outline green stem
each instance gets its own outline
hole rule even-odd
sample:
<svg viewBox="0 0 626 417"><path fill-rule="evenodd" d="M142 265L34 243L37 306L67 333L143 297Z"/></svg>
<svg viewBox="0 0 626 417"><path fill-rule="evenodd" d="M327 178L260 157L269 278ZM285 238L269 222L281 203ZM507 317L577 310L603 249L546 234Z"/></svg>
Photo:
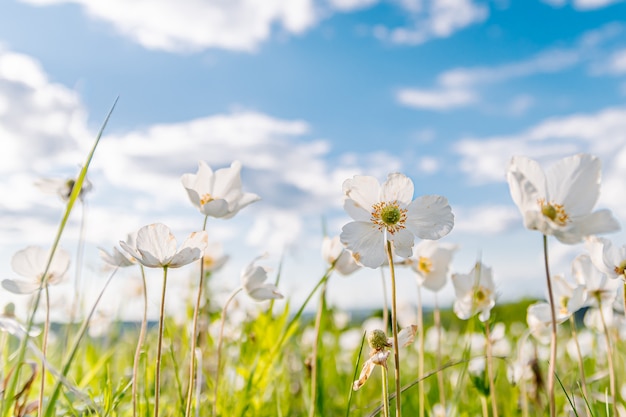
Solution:
<svg viewBox="0 0 626 417"><path fill-rule="evenodd" d="M437 333L437 353L436 357L437 363L437 369L441 369L443 364L442 355L441 345L442 334L441 317L440 310L438 306L438 299L436 291L434 297L434 323ZM443 371L437 373L437 377L439 393L440 403L445 411L446 405L445 388ZM422 345L419 349L425 349Z"/></svg>
<svg viewBox="0 0 626 417"><path fill-rule="evenodd" d="M318 368L319 362L318 362L320 335L321 337L322 318L325 308L325 304L327 281L322 288L317 312L315 322L315 332L313 350L311 357L311 405L309 411L309 417L314 417L315 415L317 400L317 390Z"/></svg>
<svg viewBox="0 0 626 417"><path fill-rule="evenodd" d="M399 347L398 342L397 315L396 284L395 270L393 261L392 246L391 241L387 240L386 243L386 249L388 261L390 269L391 283L392 316L391 318L393 338L394 362L395 389L396 417L401 417L401 392Z"/></svg>
<svg viewBox="0 0 626 417"><path fill-rule="evenodd" d="M216 366L216 372L214 386L213 416L217 416L217 408L218 394L219 382L221 359L221 354L223 342L223 333L225 321L226 313L228 307L230 303L239 292L243 290L243 287L239 287L233 291L225 303L222 312L221 316L220 329L218 339L217 351Z"/></svg>
<svg viewBox="0 0 626 417"><path fill-rule="evenodd" d="M185 417L189 417L191 414L191 408L193 397L195 379L195 354L197 339L197 333L198 319L204 284L204 256L200 262L200 273L198 289L194 311L191 338L189 373L188 389L187 393L186 402ZM208 218L209 217L205 215L202 231L205 231Z"/></svg>
<svg viewBox="0 0 626 417"><path fill-rule="evenodd" d="M549 267L548 247L547 236L543 234L544 260L549 301L551 317L551 334L550 357L548 376L548 389L549 403L550 417L556 417L555 388L555 374L557 351L557 326L555 306L554 298Z"/></svg>
<svg viewBox="0 0 626 417"><path fill-rule="evenodd" d="M612 406L613 414L615 417L619 416L617 408L618 394L616 388L616 378L614 365L613 360L613 353L611 340L608 327L605 319L599 295L597 297L599 311L604 332L605 341L607 349L607 360L609 371L609 383L610 393L612 398L610 402Z"/></svg>
<svg viewBox="0 0 626 417"><path fill-rule="evenodd" d="M497 399L494 376L492 346L492 342L490 332L490 326L487 321L485 324L486 349L487 363L487 369L492 409L492 417L498 417Z"/></svg>
<svg viewBox="0 0 626 417"><path fill-rule="evenodd" d="M137 378L141 352L145 338L147 327L147 288L145 276L145 271L142 265L140 265L142 281L143 297L143 313L139 337L137 344L133 364L132 389L133 413L133 417L137 417L137 404L138 400L137 393Z"/></svg>
<svg viewBox="0 0 626 417"><path fill-rule="evenodd" d="M424 359L424 332L423 309L421 290L421 285L418 284L417 289L417 300L418 306L417 315L418 337L418 376L419 380L418 388L419 416L424 417L425 413L425 382L423 378L425 366Z"/></svg>
<svg viewBox="0 0 626 417"><path fill-rule="evenodd" d="M47 359L47 345L50 323L50 304L49 287L46 285L44 288L46 308L45 311L45 320L42 341L42 354L44 359ZM46 374L45 362L42 361L41 370L41 377L39 398L38 415L40 417L42 417L43 409L43 402L45 386L45 372Z"/></svg>
<svg viewBox="0 0 626 417"><path fill-rule="evenodd" d="M384 365L381 366L382 378L381 384L382 386L382 399L383 413L383 417L389 417L390 415L389 405L388 390L388 376L387 367Z"/></svg>
<svg viewBox="0 0 626 417"><path fill-rule="evenodd" d="M162 347L162 343L164 327L164 311L168 266L163 266L163 284L160 308L159 321L159 326L157 350L155 377L155 389L154 412L154 417L158 417L159 409L160 385L161 367Z"/></svg>

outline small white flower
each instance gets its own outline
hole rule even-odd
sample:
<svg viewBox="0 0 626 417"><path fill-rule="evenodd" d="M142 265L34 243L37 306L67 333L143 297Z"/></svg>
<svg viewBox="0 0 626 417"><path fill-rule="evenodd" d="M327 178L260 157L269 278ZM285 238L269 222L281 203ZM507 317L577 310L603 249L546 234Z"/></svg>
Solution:
<svg viewBox="0 0 626 417"><path fill-rule="evenodd" d="M418 284L432 291L436 292L440 290L445 286L452 258L454 253L458 248L456 245L441 243L431 240L423 240L416 245L412 259L411 267L417 274Z"/></svg>
<svg viewBox="0 0 626 417"><path fill-rule="evenodd" d="M546 235L554 235L561 243L571 244L580 242L585 236L616 231L620 229L619 223L608 210L591 211L599 198L600 188L601 165L599 158L586 154L578 154L559 161L545 172L536 161L521 156L513 157L508 168L507 177L512 198L522 213L525 227L532 230L537 230Z"/></svg>
<svg viewBox="0 0 626 417"><path fill-rule="evenodd" d="M191 233L181 247L177 251L177 243L175 238L168 227L160 223L157 223L145 226L138 230L135 246L120 240L120 246L133 257L144 266L154 268L164 267L171 268L178 268L193 262L201 258L207 245L207 233L204 231Z"/></svg>
<svg viewBox="0 0 626 417"><path fill-rule="evenodd" d="M69 267L70 261L70 256L68 252L60 248L56 250L53 258L45 277L45 282L41 282L50 256L50 251L38 246L30 246L25 249L19 251L14 254L11 264L14 271L28 280L18 280L6 279L1 282L4 289L16 294L25 294L32 293L45 286L59 283L64 277Z"/></svg>
<svg viewBox="0 0 626 417"><path fill-rule="evenodd" d="M619 247L613 244L613 242L608 239L592 236L587 239L586 243L593 263L597 268L611 278L619 278L626 279L626 244Z"/></svg>
<svg viewBox="0 0 626 417"><path fill-rule="evenodd" d="M453 229L454 217L445 197L431 195L419 197L412 201L414 190L413 182L403 174L394 173L389 175L386 181L381 185L376 178L369 176L356 176L343 182L343 190L345 197L344 208L354 221L345 225L340 236L341 240L353 254L354 258L363 265L370 268L376 268L382 265L387 258L385 245L387 241L392 242L395 255L406 258L411 256L415 238L436 240L446 235Z"/></svg>
<svg viewBox="0 0 626 417"><path fill-rule="evenodd" d="M331 265L334 263L334 269L342 275L348 275L358 270L361 266L356 261L349 250L347 250L341 242L338 235L333 238L324 237L322 244L322 257L327 263Z"/></svg>
<svg viewBox="0 0 626 417"><path fill-rule="evenodd" d="M193 205L197 207L205 216L228 219L234 216L239 210L261 198L255 194L243 192L240 175L242 167L240 161L234 161L229 168L218 169L215 173L204 161L200 161L198 170L196 174L185 174L181 177L181 181Z"/></svg>
<svg viewBox="0 0 626 417"><path fill-rule="evenodd" d="M136 264L136 259L125 251L124 252L120 251L117 247L114 247L111 253L102 248L99 248L100 258L107 264L114 267L126 267L131 266ZM126 241L127 245L131 247L136 247L136 233L129 234L129 235Z"/></svg>
<svg viewBox="0 0 626 417"><path fill-rule="evenodd" d="M611 305L617 296L617 289L623 282L613 279L609 279L607 275L594 266L589 255L583 254L576 257L572 264L572 271L574 276L579 283L584 286L586 294L586 305L598 306L599 304L604 305Z"/></svg>
<svg viewBox="0 0 626 417"><path fill-rule="evenodd" d="M74 187L76 180L73 178L64 179L56 178L43 178L35 182L35 185L43 192L47 194L54 194L59 196L64 201L68 201ZM92 190L92 185L90 181L85 177L78 198L82 200L85 194Z"/></svg>
<svg viewBox="0 0 626 417"><path fill-rule="evenodd" d="M229 256L224 254L222 244L218 242L209 242L204 253L203 260L203 266L205 272L215 272L222 268L226 263L229 259Z"/></svg>
<svg viewBox="0 0 626 417"><path fill-rule="evenodd" d="M480 321L484 322L489 319L491 310L495 304L495 286L492 275L492 269L478 262L469 274L452 274L452 281L454 285L456 298L454 305L454 312L460 319L465 320L478 313Z"/></svg>
<svg viewBox="0 0 626 417"><path fill-rule="evenodd" d="M243 269L241 275L241 280L242 286L246 293L252 298L257 301L263 301L271 299L282 299L284 296L280 293L275 285L270 283L264 283L267 279L268 268L260 265L256 265L257 261L265 257L265 254L256 258Z"/></svg>

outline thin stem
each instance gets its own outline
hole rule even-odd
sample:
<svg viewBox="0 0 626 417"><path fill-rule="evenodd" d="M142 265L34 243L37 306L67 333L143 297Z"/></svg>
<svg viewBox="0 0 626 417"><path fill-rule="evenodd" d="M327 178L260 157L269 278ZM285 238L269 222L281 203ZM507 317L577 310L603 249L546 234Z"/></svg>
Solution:
<svg viewBox="0 0 626 417"><path fill-rule="evenodd" d="M386 245L386 249L390 270L391 282L392 316L391 320L392 324L394 357L395 391L396 395L395 399L396 407L396 417L401 417L401 392L399 347L398 342L397 315L396 284L395 270L393 261L392 246L391 241L387 240Z"/></svg>
<svg viewBox="0 0 626 417"><path fill-rule="evenodd" d="M488 406L486 398L484 395L480 395L482 412L483 417L489 417Z"/></svg>
<svg viewBox="0 0 626 417"><path fill-rule="evenodd" d="M423 377L424 375L425 364L424 353L424 332L423 309L421 290L421 285L418 284L417 289L417 316L418 338L418 343L419 347L418 352L418 376L419 380L418 387L419 415L421 417L425 417L425 381Z"/></svg>
<svg viewBox="0 0 626 417"><path fill-rule="evenodd" d="M213 416L217 416L217 406L218 394L219 382L221 359L221 353L223 341L223 333L225 321L226 313L228 307L230 303L239 292L244 289L240 287L233 291L225 303L221 314L220 329L218 339L217 351L216 366L216 372L214 386Z"/></svg>
<svg viewBox="0 0 626 417"><path fill-rule="evenodd" d="M200 274L197 294L196 303L194 309L192 330L191 337L190 360L189 369L189 377L186 404L185 417L189 417L191 414L191 406L193 398L195 375L195 354L197 339L197 330L199 313L204 284L204 259L202 258L200 262ZM205 216L202 231L205 231L208 218L208 216Z"/></svg>
<svg viewBox="0 0 626 417"><path fill-rule="evenodd" d="M390 415L389 405L388 390L388 374L387 367L384 365L381 366L382 378L381 382L382 388L382 399L383 413L383 417L389 417Z"/></svg>
<svg viewBox="0 0 626 417"><path fill-rule="evenodd" d="M132 388L133 413L133 417L137 417L137 403L138 399L137 394L137 378L141 352L145 338L147 327L147 288L144 268L140 265L142 281L143 299L143 313L139 337L135 353L133 365Z"/></svg>
<svg viewBox="0 0 626 417"><path fill-rule="evenodd" d="M438 297L435 291L434 298L434 323L437 333L437 352L436 357L437 365L437 369L442 369L443 362L441 346L442 332L441 320L440 311L438 304ZM446 405L445 388L443 371L439 371L441 372L437 372L437 376L439 393L439 401L445 411Z"/></svg>
<svg viewBox="0 0 626 417"><path fill-rule="evenodd" d="M79 237L76 253L76 265L74 281L74 296L72 303L70 314L70 326L67 327L66 334L66 339L69 339L69 333L73 323L76 319L81 302L81 292L82 268L84 251L86 215L86 203L79 194L79 199L81 203L81 215Z"/></svg>
<svg viewBox="0 0 626 417"><path fill-rule="evenodd" d="M557 350L557 326L555 306L550 273L549 266L548 247L547 236L543 234L544 261L551 316L551 337L550 356L548 376L548 390L550 417L556 417L555 389L555 374Z"/></svg>
<svg viewBox="0 0 626 417"><path fill-rule="evenodd" d="M578 338L575 319L573 314L569 317L571 332L572 330L572 337L574 341L576 349L579 369L580 371L581 386L583 395L586 400L590 399L587 388L585 371L584 368L584 363L582 355ZM585 407L586 413L588 417L592 417L591 413L588 407Z"/></svg>
<svg viewBox="0 0 626 417"><path fill-rule="evenodd" d="M387 299L387 291L385 279L384 270L383 268L380 268L381 276L383 303L383 318L382 316L383 324L383 330L384 328L386 332L387 331L389 323L389 311Z"/></svg>
<svg viewBox="0 0 626 417"><path fill-rule="evenodd" d="M48 285L45 285L44 290L46 307L45 310L45 321L43 333L42 346L42 354L44 359L47 359L47 343L49 331L50 323L50 301L49 290ZM41 377L39 399L38 416L42 417L43 409L43 403L45 384L45 372L46 374L45 362L42 361L41 370Z"/></svg>
<svg viewBox="0 0 626 417"><path fill-rule="evenodd" d="M326 307L325 305L327 282L325 282L320 292L320 298L315 321L315 332L313 350L311 357L311 403L309 411L309 417L314 417L315 415L317 400L317 389L319 344L320 340L323 314Z"/></svg>
<svg viewBox="0 0 626 417"><path fill-rule="evenodd" d="M612 399L610 402L612 406L613 414L614 416L618 416L617 405L617 398L616 381L615 370L613 360L613 356L612 345L608 327L606 322L600 301L600 295L597 296L598 302L598 306L599 310L604 333L605 340L607 348L607 355L609 371L609 384L610 392Z"/></svg>
<svg viewBox="0 0 626 417"><path fill-rule="evenodd" d="M158 417L159 410L160 384L161 365L162 347L162 343L164 327L164 312L168 266L163 266L163 284L160 308L159 321L159 326L157 350L155 377L155 388L154 411L154 417Z"/></svg>
<svg viewBox="0 0 626 417"><path fill-rule="evenodd" d="M487 368L491 400L492 410L492 417L498 417L497 400L495 385L494 380L493 361L492 346L492 342L490 334L490 328L489 323L485 323L486 350L487 360Z"/></svg>

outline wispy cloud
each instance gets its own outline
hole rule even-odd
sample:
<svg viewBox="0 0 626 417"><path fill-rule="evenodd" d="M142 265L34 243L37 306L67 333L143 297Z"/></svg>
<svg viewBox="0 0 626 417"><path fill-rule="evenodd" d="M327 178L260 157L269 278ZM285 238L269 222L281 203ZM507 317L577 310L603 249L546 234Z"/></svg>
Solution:
<svg viewBox="0 0 626 417"><path fill-rule="evenodd" d="M418 45L437 38L447 38L456 32L474 24L480 23L486 20L490 12L486 5L472 0L429 0L424 8L420 2L406 1L401 3L410 13L412 23L408 26L391 28L381 25L375 26L374 35L380 39L394 43L401 44Z"/></svg>
<svg viewBox="0 0 626 417"><path fill-rule="evenodd" d="M606 7L622 2L624 0L558 0L541 0L545 3L554 7L562 7L570 3L574 9L580 11L587 11L594 10Z"/></svg>
<svg viewBox="0 0 626 417"><path fill-rule="evenodd" d="M398 90L396 97L399 103L409 107L437 110L446 110L459 107L463 107L475 102L477 98L474 92L464 88L445 87L435 90L423 90L407 88Z"/></svg>

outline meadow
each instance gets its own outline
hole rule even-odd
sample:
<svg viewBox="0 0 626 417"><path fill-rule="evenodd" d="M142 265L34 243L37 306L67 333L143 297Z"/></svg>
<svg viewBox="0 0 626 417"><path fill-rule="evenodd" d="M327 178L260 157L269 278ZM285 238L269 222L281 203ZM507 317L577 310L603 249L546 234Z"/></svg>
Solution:
<svg viewBox="0 0 626 417"><path fill-rule="evenodd" d="M162 271L162 296L158 321L113 322L97 335L89 333L99 300L76 314L71 324L51 324L48 287L64 280L71 257L58 246L73 208L89 194L88 170L102 134L101 130L78 176L55 186L67 206L51 248L29 246L13 255L12 269L22 278L2 280L3 291L31 297L28 318L17 318L9 304L0 318L2 366L1 417L14 416L394 416L625 416L626 385L624 299L626 248L596 235L618 230L619 223L608 210L593 211L600 188L600 160L585 153L566 157L547 170L526 157L513 157L507 173L511 194L529 233L543 234L548 301L528 300L500 306L490 267L479 260L471 271L452 271L449 266L457 247L437 241L454 229L454 212L444 196L413 196L413 182L402 174L392 172L382 184L375 177L357 176L344 181L345 208L352 219L338 235L321 241L321 256L328 268L324 276L308 278L317 284L302 304L281 303L280 272L270 273L260 256L241 268L240 284L223 303L217 303L209 283L226 259L214 257L207 248L206 222L209 217L229 219L260 197L243 189L239 163L214 171L201 161L197 173L184 174L180 180L205 227L178 242L167 226L159 223L142 226L111 252L102 251L102 261L111 267L103 293L118 268L134 268L145 281L146 268ZM348 275L360 268L379 269L391 288L387 303L365 314L343 311L326 303L326 285L338 275ZM186 267L196 278L195 298L187 308L186 320L170 318L164 313L169 269ZM556 239L563 244L585 242L585 250L573 263L571 276L551 275L547 239ZM408 313L397 308L394 277L397 268L411 268L416 276L416 310ZM422 309L422 298L438 292L446 285L454 285L456 300L452 310ZM242 296L257 301L256 308L243 309L238 301Z"/></svg>

